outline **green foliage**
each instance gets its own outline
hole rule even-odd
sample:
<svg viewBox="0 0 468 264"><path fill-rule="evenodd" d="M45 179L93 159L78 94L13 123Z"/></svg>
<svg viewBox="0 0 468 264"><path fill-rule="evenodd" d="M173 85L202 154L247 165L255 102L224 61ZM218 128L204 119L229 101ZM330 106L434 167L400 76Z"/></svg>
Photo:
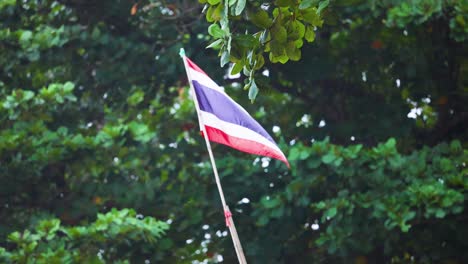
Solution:
<svg viewBox="0 0 468 264"><path fill-rule="evenodd" d="M140 262L174 258L166 249L179 242L178 248L185 250L186 234L182 232L162 239L155 247L151 242L160 237L159 231L165 229L165 224L150 218L170 219L183 214L163 208L173 206L161 200L155 202L162 188L173 189L173 194L162 198L177 201L178 192L169 181L180 173L176 162L171 161L171 153L159 154L172 142L185 139L178 131L188 121L170 115L170 109L176 102L177 89L166 84L175 82L179 69L170 57L161 52L161 59L155 60L154 49L166 46L167 54L175 54L183 44L171 46L164 42L155 44L149 36L157 35L164 40L178 38L172 23L150 23L149 18L166 16L155 6L148 6L139 19L131 18L127 4L115 6L113 1L101 1L93 7L48 1L3 2L0 11L0 65L0 195L0 245L2 254L20 259L33 259L22 250L30 244L9 243L5 238L15 230L20 233L32 232L41 239L34 251L37 256L64 258L71 256L71 263L99 261L96 254L102 248L105 259L112 262L125 259ZM60 233L48 245L36 227L42 219L60 219ZM162 129L169 120L177 127L177 132ZM135 219L134 210L148 217L143 220ZM129 211L108 212L112 208L134 208ZM189 101L185 100L183 108L190 109ZM97 213L101 216L90 226ZM76 234L64 236L65 230ZM142 31L131 32L135 27ZM163 172L156 168L167 167Z"/></svg>
<svg viewBox="0 0 468 264"><path fill-rule="evenodd" d="M322 10L328 6L329 1L275 1L266 5L260 2L240 0L232 1L199 1L206 4L206 21L213 23L208 28L208 32L213 38L213 42L206 48L214 48L219 50L221 67L230 62L234 64L233 73L243 72L247 79L244 86L250 100L254 100L258 92L258 88L255 82L255 72L263 67L265 62L264 53L268 54L269 60L274 63L279 62L283 64L290 60L297 61L301 59L301 51L304 41L313 42L316 28L322 26L323 22L321 15ZM232 34L232 28L244 27ZM239 23L240 19L248 21L247 27L244 23ZM246 33L236 33L242 31Z"/></svg>
<svg viewBox="0 0 468 264"><path fill-rule="evenodd" d="M388 20L385 22L389 25L396 25L403 28L412 23L417 24L421 24L426 22L431 19L437 19L442 16L449 16L450 34L451 38L459 42L467 41L468 35L468 29L465 21L468 19L468 3L465 1L442 1L420 0L418 1L414 1L408 2L404 1L389 10L388 15Z"/></svg>
<svg viewBox="0 0 468 264"><path fill-rule="evenodd" d="M5 114L9 120L29 120L33 118L34 113L38 113L39 111L50 112L54 111L54 103L59 105L70 102L76 102L77 98L73 94L74 84L70 82L66 82L65 84L59 84L55 83L41 89L39 91L37 97L34 92L35 91L16 89L14 89L11 94L6 96L2 101L2 114Z"/></svg>
<svg viewBox="0 0 468 264"><path fill-rule="evenodd" d="M298 61L303 57L301 51L305 41L313 43L318 28L323 27L324 17L328 18L328 23L333 24L336 19L336 14L333 6L327 11L330 1L303 0L299 1L276 1L266 4L260 1L250 1L247 5L245 1L199 1L205 4L206 14L206 20L213 24L208 29L214 41L206 47L219 50L220 61L222 67L230 62L234 64L237 73L239 68L244 68L242 72L247 77L244 90L257 89L252 82L257 71L265 66L265 54L266 52L271 63L283 63L290 61ZM468 27L465 23L468 19L468 4L464 1L419 0L417 1L380 1L369 3L370 9L376 17L380 15L386 16L385 23L388 27L406 28L412 25L428 26L427 30L430 31L434 28L428 24L443 20L449 25L449 37L458 43L466 40L468 36ZM355 2L364 6L361 1L337 1L336 6L345 6ZM219 30L215 36L210 30L214 25ZM249 91L249 97L252 101L256 92ZM432 119L424 124L431 126ZM232 28L236 28L236 32L232 33Z"/></svg>
<svg viewBox="0 0 468 264"><path fill-rule="evenodd" d="M96 221L85 226L63 227L59 219L43 220L36 225L33 231L28 230L11 233L8 237L8 250L0 247L0 259L5 263L102 263L109 261L120 263L128 263L128 259L139 251L136 245L146 243L155 244L169 227L166 223L158 221L151 217L139 217L134 210L125 209L121 210L113 210L105 214L98 214Z"/></svg>
<svg viewBox="0 0 468 264"><path fill-rule="evenodd" d="M460 141L453 141L449 144L443 143L433 148L424 148L405 156L397 151L395 139L391 138L386 142L372 148L365 148L361 145L352 145L347 147L331 144L328 140L315 142L309 146L297 143L289 149L289 158L293 171L276 180L275 184L280 186L266 196L262 196L255 205L253 215L259 228L275 229L282 225L287 228L283 219L302 213L303 217L299 222L305 224L305 228L296 227L289 230L295 238L302 241L304 250L311 249L317 246L327 249L328 254L350 255L351 253L365 255L375 250L375 245L384 245L384 254L402 255L406 252L413 252L418 260L429 259L440 262L451 255L447 252L419 251L425 247L430 248L438 246L420 241L414 245L412 241L404 242L407 233L415 237L423 237L432 225L445 224L438 219L455 219L459 223L463 222L464 206L468 192L468 181L466 163L468 152L460 148ZM443 228L439 228L440 232L432 230L431 234L435 237L444 236ZM299 246L295 241L283 246L287 249ZM314 237L314 229L318 236L306 244L307 238ZM312 254L310 256L311 260L322 258ZM464 233L467 229L457 230ZM312 224L317 227L311 229Z"/></svg>
<svg viewBox="0 0 468 264"><path fill-rule="evenodd" d="M227 200L231 208L249 263L466 263L467 211L465 207L467 190L466 93L468 71L464 1L272 1L268 7L257 1L199 1L208 5L201 20L202 5L192 0L174 1L59 1L0 1L0 227L0 262L20 262L12 259L32 259L31 251L36 258L71 258L70 262L135 262L168 263L219 262L234 263L236 258L225 224L203 139L199 137L197 118L186 85L186 77L178 53L181 48L266 128L290 159L291 171L279 162L261 157L254 157L212 144ZM232 77L219 67L219 62L230 67L231 74L242 73L246 76ZM208 45L219 50L221 58L203 49ZM171 227L164 236L160 233L167 225L153 219L164 219ZM110 208L133 208L115 212ZM242 88L248 83L248 97Z"/></svg>

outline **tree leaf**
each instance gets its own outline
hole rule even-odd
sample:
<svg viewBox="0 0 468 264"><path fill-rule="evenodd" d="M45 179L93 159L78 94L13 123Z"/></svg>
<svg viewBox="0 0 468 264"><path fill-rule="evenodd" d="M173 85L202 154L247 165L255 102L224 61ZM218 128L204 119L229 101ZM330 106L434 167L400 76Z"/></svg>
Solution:
<svg viewBox="0 0 468 264"><path fill-rule="evenodd" d="M252 79L251 84L249 88L248 97L252 102L254 101L258 93L258 88L255 82L256 81Z"/></svg>
<svg viewBox="0 0 468 264"><path fill-rule="evenodd" d="M224 52L223 50L220 61L220 66L223 67L228 63L229 63L230 59L229 53L226 49Z"/></svg>
<svg viewBox="0 0 468 264"><path fill-rule="evenodd" d="M322 10L326 8L329 4L329 0L323 0L325 1L321 1L317 10L317 13L320 14Z"/></svg>
<svg viewBox="0 0 468 264"><path fill-rule="evenodd" d="M249 17L252 22L252 23L261 28L267 29L268 28L272 25L273 22L266 11L262 9L261 9L255 13L250 15Z"/></svg>
<svg viewBox="0 0 468 264"><path fill-rule="evenodd" d="M211 24L208 29L208 33L215 38L223 38L225 35L225 31L222 30L219 25L215 23L216 24Z"/></svg>
<svg viewBox="0 0 468 264"><path fill-rule="evenodd" d="M322 162L326 164L331 164L336 158L336 157L332 152L328 152L330 153L326 153L328 154L322 157Z"/></svg>
<svg viewBox="0 0 468 264"><path fill-rule="evenodd" d="M213 42L205 48L207 49L211 48L215 49L219 49L221 46L223 42L223 39L217 39L217 40Z"/></svg>
<svg viewBox="0 0 468 264"><path fill-rule="evenodd" d="M237 0L235 11L235 15L238 16L242 13L246 5L246 0Z"/></svg>
<svg viewBox="0 0 468 264"><path fill-rule="evenodd" d="M286 49L286 53L290 60L291 59L292 61L296 61L300 60L301 56L301 51L300 49L296 47L295 42L288 42Z"/></svg>
<svg viewBox="0 0 468 264"><path fill-rule="evenodd" d="M270 32L273 40L279 43L286 43L287 39L287 31L285 27L281 25L276 24L271 30Z"/></svg>
<svg viewBox="0 0 468 264"><path fill-rule="evenodd" d="M244 66L242 62L238 62L234 64L231 71L231 75L235 75L241 72L243 68L243 66Z"/></svg>
<svg viewBox="0 0 468 264"><path fill-rule="evenodd" d="M304 37L308 42L313 42L315 39L315 33L312 27L311 26L307 26L306 29Z"/></svg>
<svg viewBox="0 0 468 264"><path fill-rule="evenodd" d="M302 0L300 4L299 5L299 9L306 9L316 4L317 4L318 0Z"/></svg>
<svg viewBox="0 0 468 264"><path fill-rule="evenodd" d="M336 207L332 207L330 208L324 213L324 217L329 218L334 218L332 217L336 216L337 212L337 208Z"/></svg>

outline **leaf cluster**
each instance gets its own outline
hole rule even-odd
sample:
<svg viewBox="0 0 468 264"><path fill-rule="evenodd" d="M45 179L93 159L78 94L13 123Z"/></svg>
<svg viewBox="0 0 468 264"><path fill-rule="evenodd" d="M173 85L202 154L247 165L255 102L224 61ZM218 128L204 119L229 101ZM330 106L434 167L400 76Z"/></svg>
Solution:
<svg viewBox="0 0 468 264"><path fill-rule="evenodd" d="M114 209L105 214L98 214L96 221L87 225L70 227L62 226L59 219L42 220L31 230L25 230L21 232L13 232L8 237L7 249L0 247L0 259L5 263L82 263L105 263L109 261L117 263L129 263L127 259L138 252L136 245L147 244L154 245L165 233L169 225L150 217L145 217L136 214L135 210L127 209L118 210Z"/></svg>
<svg viewBox="0 0 468 264"><path fill-rule="evenodd" d="M386 142L372 148L366 148L359 144L346 147L332 144L327 140L314 142L310 147L297 142L290 150L288 157L292 165L291 175L285 175L274 183L279 186L267 195L262 196L255 204L254 214L258 228L273 228L284 223L284 219L299 214L301 210L306 211L302 219L304 229L296 228L290 236L303 241L305 248L321 247L326 249L328 254L348 255L352 252L364 255L368 255L382 245L388 260L410 250L418 260L429 259L435 262L450 258L450 253L439 250L435 252L421 251L422 247L436 245L401 241L409 236L422 237L434 225L442 224L446 222L461 223L466 215L464 208L468 187L466 161L468 153L462 147L460 141L453 141L449 144L443 143L433 148L424 148L405 156L397 151L395 139L391 138ZM444 236L444 230L430 231L434 237ZM291 247L299 245L291 243Z"/></svg>
<svg viewBox="0 0 468 264"><path fill-rule="evenodd" d="M283 64L290 60L297 61L301 59L301 49L305 41L313 42L315 38L315 30L323 24L321 17L322 10L328 5L329 1L275 1L267 4L262 2L241 0L221 1L201 1L205 5L206 13L206 20L212 24L207 28L214 41L207 48L219 49L221 68L229 62L233 64L230 72L231 76L242 72L247 78L243 89L248 90L249 98L253 101L259 92L255 79L255 72L263 67L265 63L264 53L268 54L269 60L273 63L279 62ZM244 28L238 28L243 21L247 21L250 25Z"/></svg>

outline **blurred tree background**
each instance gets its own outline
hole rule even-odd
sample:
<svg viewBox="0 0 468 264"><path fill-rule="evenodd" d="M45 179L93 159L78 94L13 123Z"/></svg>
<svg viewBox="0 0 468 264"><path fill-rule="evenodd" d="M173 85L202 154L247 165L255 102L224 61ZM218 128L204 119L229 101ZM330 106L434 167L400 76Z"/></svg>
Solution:
<svg viewBox="0 0 468 264"><path fill-rule="evenodd" d="M278 161L252 156L217 145L214 149L226 194L249 263L468 263L468 213L465 208L468 192L468 135L468 1L464 0L284 0L268 1L248 0L100 1L80 0L0 0L0 263L236 263L236 257L224 222L222 209L192 103L188 94L186 76L178 51L184 46L188 55L258 120L272 134L291 161L291 171Z"/></svg>

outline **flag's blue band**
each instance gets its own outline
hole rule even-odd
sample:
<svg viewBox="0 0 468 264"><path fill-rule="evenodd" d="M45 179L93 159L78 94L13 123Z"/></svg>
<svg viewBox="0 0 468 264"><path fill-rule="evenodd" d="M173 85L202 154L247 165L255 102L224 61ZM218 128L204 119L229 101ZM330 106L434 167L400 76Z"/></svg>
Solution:
<svg viewBox="0 0 468 264"><path fill-rule="evenodd" d="M194 80L193 84L197 97L200 109L207 112L212 113L220 119L224 121L242 126L256 132L275 144L276 144L263 127L245 112L238 107L235 103L227 98L227 96L213 89L207 87Z"/></svg>

